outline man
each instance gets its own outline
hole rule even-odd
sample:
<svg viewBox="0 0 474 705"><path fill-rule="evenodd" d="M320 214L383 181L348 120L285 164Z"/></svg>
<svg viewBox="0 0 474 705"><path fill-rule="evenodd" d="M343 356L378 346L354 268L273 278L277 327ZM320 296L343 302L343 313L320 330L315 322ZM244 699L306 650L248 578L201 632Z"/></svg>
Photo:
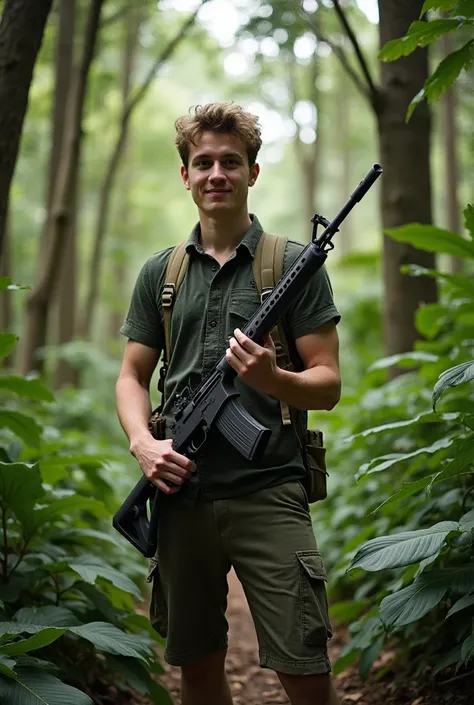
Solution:
<svg viewBox="0 0 474 705"><path fill-rule="evenodd" d="M163 493L156 559L152 563L153 594L151 612L152 624L167 638L166 661L182 668L182 705L231 705L232 700L224 669L227 644L226 598L228 572L233 565L245 591L257 632L261 666L275 670L293 705L334 705L339 702L330 682L327 642L331 635L327 609L324 568L314 539L307 498L301 482L306 474L295 430L281 421L280 400L300 410L333 408L341 396L336 324L339 319L325 269L319 271L285 316L286 325L305 368L298 373L278 368L272 338L268 337L261 347L242 334L241 329L260 303L252 273L253 258L262 230L257 218L248 214L248 191L260 176L256 159L261 143L258 119L233 103L217 103L199 107L176 122L176 142L182 161L181 176L198 209L199 221L188 240L189 266L174 305L171 332L172 353L166 378L164 416L170 426L175 398L188 387L194 389L224 354L238 374L236 385L249 412L273 432L261 462L246 461L217 431L208 440L196 464L173 450L171 440L156 441L146 428L150 414L149 383L165 343L161 298L171 248L157 253L144 264L136 283L128 316L120 332L129 337L117 386L117 413L142 471ZM287 270L303 246L289 240L283 261Z"/></svg>

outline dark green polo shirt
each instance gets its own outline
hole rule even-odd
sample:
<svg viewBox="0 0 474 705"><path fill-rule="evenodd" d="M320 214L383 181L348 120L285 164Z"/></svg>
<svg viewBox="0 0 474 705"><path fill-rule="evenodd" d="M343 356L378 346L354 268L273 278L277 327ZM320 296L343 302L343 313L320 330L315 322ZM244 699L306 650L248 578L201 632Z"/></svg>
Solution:
<svg viewBox="0 0 474 705"><path fill-rule="evenodd" d="M252 270L253 259L262 229L257 217L251 216L253 222L233 255L221 267L213 257L205 253L199 242L199 224L193 229L186 246L190 256L189 266L173 307L171 334L172 355L165 384L165 415L169 426L173 418L173 404L177 393L181 394L187 386L193 391L211 371L224 354L235 328L242 328L259 306L260 301ZM263 458L257 463L247 460L216 430L210 435L197 461L200 488L206 498L215 499L235 496L303 477L305 472L296 436L292 426L282 426L279 400L267 394L254 390L237 378L235 382L243 405L259 422L273 431ZM140 272L134 288L129 311L121 333L131 339L161 351L165 344L161 298L168 260L173 248L169 248L155 254L146 261ZM316 273L307 287L288 309L285 318L285 327L294 340L311 332L330 320L339 321L340 316L334 304L330 282L324 267ZM304 247L299 243L289 240L284 255L284 271L289 268Z"/></svg>

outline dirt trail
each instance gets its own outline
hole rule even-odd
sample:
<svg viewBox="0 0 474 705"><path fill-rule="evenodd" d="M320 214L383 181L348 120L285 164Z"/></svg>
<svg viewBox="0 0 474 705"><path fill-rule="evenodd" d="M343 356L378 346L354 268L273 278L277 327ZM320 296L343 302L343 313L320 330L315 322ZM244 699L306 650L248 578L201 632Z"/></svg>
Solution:
<svg viewBox="0 0 474 705"><path fill-rule="evenodd" d="M227 615L230 627L229 634L229 646L226 667L235 705L289 705L289 701L279 683L277 676L272 671L258 667L258 650L255 632L247 604L240 584L232 570L229 576L229 594ZM335 677L334 684L343 705L355 704L360 705L474 705L474 687L471 682L461 681L439 688L434 692L417 693L414 684L408 684L403 689L391 679L380 682L361 683L356 668L351 668ZM169 690L173 698L174 705L181 705L179 694L179 669L167 666L162 682ZM336 631L331 643L331 659L335 660L338 650L344 642L345 634Z"/></svg>

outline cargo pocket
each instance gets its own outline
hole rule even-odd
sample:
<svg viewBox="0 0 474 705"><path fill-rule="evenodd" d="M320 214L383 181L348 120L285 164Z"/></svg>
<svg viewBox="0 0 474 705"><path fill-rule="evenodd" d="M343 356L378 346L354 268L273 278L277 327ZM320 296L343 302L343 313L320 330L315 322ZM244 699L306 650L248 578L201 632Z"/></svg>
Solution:
<svg viewBox="0 0 474 705"><path fill-rule="evenodd" d="M161 582L159 568L159 563L157 557L150 558L147 580L148 583L152 583L152 593L150 603L150 621L153 628L165 639L167 638L168 628L168 616L167 605Z"/></svg>
<svg viewBox="0 0 474 705"><path fill-rule="evenodd" d="M302 635L303 643L311 645L325 647L332 634L329 618L325 583L328 579L321 556L318 551L300 551L296 552L300 567L300 600Z"/></svg>

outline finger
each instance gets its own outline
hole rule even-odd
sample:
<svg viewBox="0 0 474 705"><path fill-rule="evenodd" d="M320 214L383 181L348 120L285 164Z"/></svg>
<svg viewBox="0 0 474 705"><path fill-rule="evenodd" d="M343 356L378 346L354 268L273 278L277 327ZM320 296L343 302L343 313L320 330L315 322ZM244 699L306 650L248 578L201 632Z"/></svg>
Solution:
<svg viewBox="0 0 474 705"><path fill-rule="evenodd" d="M159 490L166 494L174 494L180 490L182 486L178 485L168 486L163 480L157 479L159 480L152 480Z"/></svg>
<svg viewBox="0 0 474 705"><path fill-rule="evenodd" d="M251 356L240 344L233 336L229 340L229 346L232 352L238 360L244 364L247 364Z"/></svg>
<svg viewBox="0 0 474 705"><path fill-rule="evenodd" d="M226 360L235 371L240 374L244 366L237 356L233 352L229 347L226 351Z"/></svg>
<svg viewBox="0 0 474 705"><path fill-rule="evenodd" d="M167 482L171 482L174 485L182 485L186 478L182 476L169 471L165 471L161 473L160 478L162 480L166 480Z"/></svg>
<svg viewBox="0 0 474 705"><path fill-rule="evenodd" d="M165 475L165 473L172 473L177 476L182 478L186 478L191 474L191 470L188 470L182 466L166 458L162 458L164 460L155 464L156 472L160 477Z"/></svg>
<svg viewBox="0 0 474 705"><path fill-rule="evenodd" d="M254 355L259 351L261 347L249 338L238 328L234 330L234 335L238 342L242 347L247 352Z"/></svg>
<svg viewBox="0 0 474 705"><path fill-rule="evenodd" d="M187 473L196 471L196 466L194 462L190 459L183 455L171 449L170 453L163 457L170 469L174 471L178 469L183 470Z"/></svg>
<svg viewBox="0 0 474 705"><path fill-rule="evenodd" d="M269 332L266 332L264 338L264 344L266 348L270 350L274 350L275 348L273 340Z"/></svg>

